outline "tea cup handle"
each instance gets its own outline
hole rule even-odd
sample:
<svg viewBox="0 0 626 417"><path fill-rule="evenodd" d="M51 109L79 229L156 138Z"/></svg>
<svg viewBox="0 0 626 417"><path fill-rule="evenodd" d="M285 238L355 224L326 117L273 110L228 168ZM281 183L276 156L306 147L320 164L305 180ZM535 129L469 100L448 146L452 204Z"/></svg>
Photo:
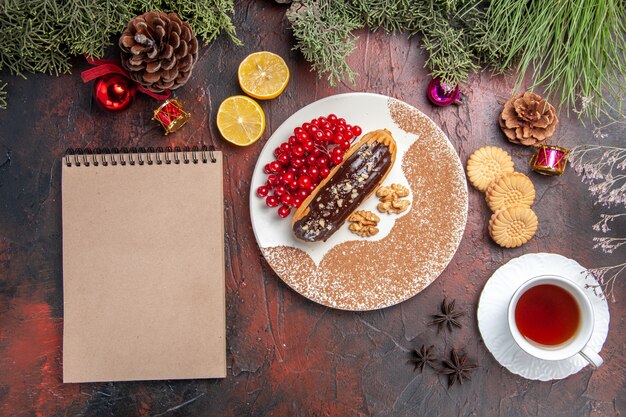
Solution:
<svg viewBox="0 0 626 417"><path fill-rule="evenodd" d="M591 366L595 369L596 369L603 364L603 359L594 351L588 346L585 346L579 353L584 359L588 361Z"/></svg>

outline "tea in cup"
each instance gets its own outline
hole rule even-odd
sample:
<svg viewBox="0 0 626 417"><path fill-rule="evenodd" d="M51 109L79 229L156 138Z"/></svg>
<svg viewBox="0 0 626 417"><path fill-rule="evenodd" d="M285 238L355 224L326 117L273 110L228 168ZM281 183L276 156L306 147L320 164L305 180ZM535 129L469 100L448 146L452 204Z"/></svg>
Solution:
<svg viewBox="0 0 626 417"><path fill-rule="evenodd" d="M593 308L590 301L584 292L577 284L566 278L554 275L546 275L533 278L521 285L514 294L509 304L508 313L508 321L511 334L516 342L524 351L537 358L545 360L561 360L580 355L596 368L603 363L602 357L587 345L592 335L594 324L594 317Z"/></svg>

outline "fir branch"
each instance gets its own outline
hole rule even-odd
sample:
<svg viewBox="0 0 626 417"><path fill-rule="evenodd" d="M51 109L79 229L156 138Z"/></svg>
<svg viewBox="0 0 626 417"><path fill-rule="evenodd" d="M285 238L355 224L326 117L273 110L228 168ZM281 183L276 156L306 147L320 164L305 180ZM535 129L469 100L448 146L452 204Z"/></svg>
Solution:
<svg viewBox="0 0 626 417"><path fill-rule="evenodd" d="M301 50L306 59L312 63L313 69L321 73L328 73L331 86L345 78L353 80L355 74L345 62L346 57L352 53L356 39L350 32L352 28L366 27L374 31L381 28L387 32L404 32L411 36L418 34L422 36L422 48L428 52L426 66L430 68L432 77L441 77L445 83L455 85L467 79L469 72L478 69L478 58L475 51L476 38L483 33L483 28L476 25L484 20L484 12L478 9L477 4L474 0L435 0L424 2L417 2L410 0L343 0L332 2L332 9L328 6L331 2L326 0L303 0L294 4L288 14L296 40L296 49Z"/></svg>
<svg viewBox="0 0 626 417"><path fill-rule="evenodd" d="M207 43L213 41L223 29L237 45L242 43L235 36L235 29L229 16L234 10L233 0L201 0L197 1L181 0L74 0L70 1L56 0L5 0L5 7L0 13L0 70L7 68L14 74L34 73L39 72L57 75L70 70L69 58L73 55L84 54L95 57L100 57L133 16L151 10L177 11L193 27L196 34Z"/></svg>
<svg viewBox="0 0 626 417"><path fill-rule="evenodd" d="M235 28L231 20L230 15L234 13L234 0L197 0L193 1L185 0L131 0L131 9L143 12L154 10L158 10L170 12L174 11L178 13L182 19L188 22L194 30L195 34L207 44L212 42L222 31L226 32L232 41L237 45L242 45L242 42L237 38Z"/></svg>
<svg viewBox="0 0 626 417"><path fill-rule="evenodd" d="M603 113L621 113L621 106L626 90L626 11L623 0L602 0L536 1L530 2L506 0L492 0L487 11L487 24L484 35L484 44L481 49L489 63L502 71L517 65L519 88L526 72L532 71L534 81L531 88L542 85L547 96L553 98L563 106L589 117L597 118ZM575 109L578 100L587 104L580 109Z"/></svg>
<svg viewBox="0 0 626 417"><path fill-rule="evenodd" d="M206 43L210 43L224 30L236 44L240 46L241 42L236 36L235 29L230 17L234 10L234 0L70 0L4 0L4 7L0 11L0 71L6 68L12 73L23 76L27 73L44 73L57 75L71 71L69 59L74 55L85 54L94 57L101 57L130 19L136 15L150 10L176 11L192 26L196 35Z"/></svg>
<svg viewBox="0 0 626 417"><path fill-rule="evenodd" d="M414 32L418 26L418 20L420 16L420 8L422 7L419 3L412 0L350 0L349 5L349 13L359 22L360 26L366 26L374 31L381 27L387 33L406 31Z"/></svg>
<svg viewBox="0 0 626 417"><path fill-rule="evenodd" d="M350 32L360 26L354 15L350 14L346 3L342 0L337 1L327 0L305 0L300 2L295 2L287 12L287 17L291 24L296 43L293 49L301 51L305 59L311 63L312 69L317 72L320 79L325 73L329 82L332 87L345 78L353 82L357 74L347 64L346 59L354 50L357 37Z"/></svg>
<svg viewBox="0 0 626 417"><path fill-rule="evenodd" d="M449 85L456 85L466 81L471 71L475 71L479 69L478 63L479 59L476 49L476 35L483 32L475 29L476 22L480 22L483 18L483 13L474 2L465 0L451 1L444 0L440 3L432 2L424 2L418 18L419 24L414 32L422 35L422 47L428 54L425 65L431 69L430 76L441 78L443 82Z"/></svg>

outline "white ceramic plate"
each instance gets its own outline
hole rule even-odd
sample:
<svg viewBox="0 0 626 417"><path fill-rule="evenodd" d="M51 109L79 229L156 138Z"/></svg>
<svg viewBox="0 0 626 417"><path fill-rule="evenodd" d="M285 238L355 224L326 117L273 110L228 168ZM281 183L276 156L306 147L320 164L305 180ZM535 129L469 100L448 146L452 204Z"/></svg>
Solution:
<svg viewBox="0 0 626 417"><path fill-rule="evenodd" d="M457 248L465 226L467 211L467 190L462 166L454 149L441 130L429 119L415 108L387 96L367 93L349 93L331 96L315 102L301 109L290 117L274 132L265 145L257 161L251 183L250 211L252 224L257 242L270 265L284 281L298 292L315 301L332 307L353 310L367 310L395 304L417 293L438 276L452 257ZM381 283L363 284L366 288L354 297L348 297L354 289L344 288L341 280L335 280L331 283L323 277L324 261L329 253L339 245L354 241L361 241L368 245L386 239L398 221L413 212L412 207L399 215L380 215L379 233L366 240L350 232L345 224L325 242L303 242L294 237L291 228L291 217L282 220L277 214L277 208L267 208L264 199L256 196L256 189L265 183L267 176L263 171L264 165L274 160L273 151L290 136L295 128L320 116L326 116L331 113L346 119L349 124L361 126L363 133L382 128L388 129L396 140L397 148L396 161L384 184L399 183L410 189L409 201L414 202L416 183L411 187L403 168L403 160L410 148L415 155L416 148L412 146L418 141L422 133L438 143L438 153L450 168L459 197L450 203L455 227L447 226L450 231L444 234L447 240L444 252L428 270L428 274L422 273L420 277L410 277L416 282L394 292L387 287L388 281L382 289ZM290 256L306 254L307 272L303 272L303 268L282 259L277 255L271 257L272 248L296 248ZM404 124L397 121L397 113L392 112L392 104L400 105L411 114ZM358 208L376 212L377 198L373 195ZM431 176L437 177L439 173L433 172ZM390 262L395 260L392 252ZM410 275L415 271L406 271Z"/></svg>
<svg viewBox="0 0 626 417"><path fill-rule="evenodd" d="M514 341L508 327L507 314L509 301L518 287L527 280L536 276L550 274L566 277L581 286L590 299L594 311L595 325L589 345L599 353L607 337L610 316L606 299L597 295L592 288L586 288L586 285L597 285L597 281L586 273L586 269L573 260L557 254L542 253L524 255L513 259L498 269L486 283L480 298L477 314L479 329L485 344L498 362L512 372L525 378L544 381L564 378L578 372L589 363L578 355L568 359L556 361L540 360L523 351Z"/></svg>

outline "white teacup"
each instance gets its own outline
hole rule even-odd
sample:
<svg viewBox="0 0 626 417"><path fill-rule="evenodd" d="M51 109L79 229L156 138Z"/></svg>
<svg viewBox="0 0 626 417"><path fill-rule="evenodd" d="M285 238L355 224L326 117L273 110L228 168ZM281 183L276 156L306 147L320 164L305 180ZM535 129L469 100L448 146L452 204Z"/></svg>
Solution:
<svg viewBox="0 0 626 417"><path fill-rule="evenodd" d="M509 303L508 312L508 318L509 328L514 339L520 348L536 358L544 360L561 360L580 355L589 362L592 367L597 368L603 363L603 359L592 349L588 345L594 326L594 313L590 300L580 287L569 279L554 275L543 275L528 280L517 289ZM549 284L561 287L574 297L580 310L580 322L576 333L568 340L560 345L550 346L537 343L523 336L517 328L515 317L516 306L520 298L528 289L541 284Z"/></svg>

